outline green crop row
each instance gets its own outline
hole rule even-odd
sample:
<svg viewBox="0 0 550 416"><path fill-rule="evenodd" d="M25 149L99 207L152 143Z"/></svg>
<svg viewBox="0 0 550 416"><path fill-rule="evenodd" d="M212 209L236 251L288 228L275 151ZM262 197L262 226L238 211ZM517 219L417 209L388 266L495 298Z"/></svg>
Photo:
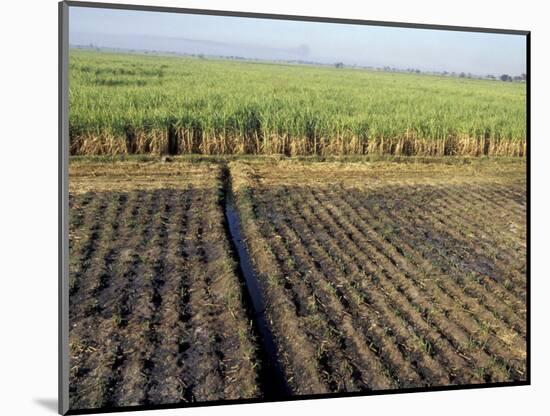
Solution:
<svg viewBox="0 0 550 416"><path fill-rule="evenodd" d="M209 59L107 53L70 49L70 124L71 150L73 154L147 153L156 152L221 154L226 153L347 154L377 153L434 155L443 154L500 154L522 156L525 151L526 127L526 84L361 70Z"/></svg>

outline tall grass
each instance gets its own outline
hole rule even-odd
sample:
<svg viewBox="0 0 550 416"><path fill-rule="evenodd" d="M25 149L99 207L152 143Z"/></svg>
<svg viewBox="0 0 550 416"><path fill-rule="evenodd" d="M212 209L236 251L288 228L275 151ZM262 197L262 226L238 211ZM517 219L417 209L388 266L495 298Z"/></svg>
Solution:
<svg viewBox="0 0 550 416"><path fill-rule="evenodd" d="M182 153L225 154L349 155L358 154L433 155L493 155L524 156L526 143L525 84L358 70L179 57L120 54L70 49L70 130L72 154Z"/></svg>

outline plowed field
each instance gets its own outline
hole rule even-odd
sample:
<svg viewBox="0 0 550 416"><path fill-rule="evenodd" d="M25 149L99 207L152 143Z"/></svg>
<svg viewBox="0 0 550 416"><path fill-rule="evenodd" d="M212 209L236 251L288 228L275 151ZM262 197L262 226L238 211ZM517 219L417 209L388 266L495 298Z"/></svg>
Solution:
<svg viewBox="0 0 550 416"><path fill-rule="evenodd" d="M522 163L448 166L444 164L313 164L281 163L275 165L232 163L233 184L250 253L265 291L270 316L288 379L296 393L308 394L525 380L526 354L526 198L525 167Z"/></svg>
<svg viewBox="0 0 550 416"><path fill-rule="evenodd" d="M269 159L198 162L178 157L167 162L133 160L109 162L73 160L70 167L70 409L82 409L243 399L280 398L285 394L299 395L520 381L527 379L526 188L526 163L520 159L417 162L321 162ZM231 222L228 203L236 218Z"/></svg>
<svg viewBox="0 0 550 416"><path fill-rule="evenodd" d="M223 211L220 204L220 170L218 166L204 165L130 164L108 165L96 164L70 165L70 348L71 358L70 391L71 409L79 409L259 397L256 371L254 367L255 342L241 297L242 290L223 224Z"/></svg>

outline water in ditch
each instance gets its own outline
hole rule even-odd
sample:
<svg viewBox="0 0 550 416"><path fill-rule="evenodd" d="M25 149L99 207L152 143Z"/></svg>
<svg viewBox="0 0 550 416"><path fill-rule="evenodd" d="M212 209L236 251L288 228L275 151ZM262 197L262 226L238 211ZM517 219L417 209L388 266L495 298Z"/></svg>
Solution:
<svg viewBox="0 0 550 416"><path fill-rule="evenodd" d="M259 355L260 363L259 376L264 398L274 400L290 396L291 392L286 380L278 358L278 354L273 335L267 321L265 313L265 302L259 281L253 267L245 244L242 237L239 218L231 192L229 172L227 169L224 173L225 182L224 191L224 211L231 244L238 261L240 275L246 287L245 300L248 305L256 334L259 338L260 346Z"/></svg>

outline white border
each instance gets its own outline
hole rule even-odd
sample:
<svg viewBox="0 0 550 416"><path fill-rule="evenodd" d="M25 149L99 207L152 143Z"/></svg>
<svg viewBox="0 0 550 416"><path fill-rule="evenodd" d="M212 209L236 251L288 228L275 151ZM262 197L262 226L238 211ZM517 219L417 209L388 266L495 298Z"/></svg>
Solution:
<svg viewBox="0 0 550 416"><path fill-rule="evenodd" d="M3 414L55 414L57 392L57 75L57 0L28 0L3 4L1 16L2 62L0 66L2 85L2 161L0 165L4 194L1 219L2 240L1 311L3 327L2 357L5 365L2 371L3 400L0 406ZM546 305L550 287L544 259L546 254L545 238L548 231L547 155L550 149L547 122L550 67L548 49L549 31L543 2L462 1L458 2L422 1L394 1L362 2L343 0L336 2L268 0L262 2L241 0L143 1L138 3L160 6L223 9L270 13L412 22L417 23L506 28L532 31L532 249L532 387L522 387L412 394L297 402L151 411L145 414L173 415L180 414L206 415L217 414L247 416L259 413L277 414L281 412L333 414L343 412L366 411L375 414L395 413L431 415L497 414L501 415L536 414L547 407L544 393L549 392L548 330Z"/></svg>

